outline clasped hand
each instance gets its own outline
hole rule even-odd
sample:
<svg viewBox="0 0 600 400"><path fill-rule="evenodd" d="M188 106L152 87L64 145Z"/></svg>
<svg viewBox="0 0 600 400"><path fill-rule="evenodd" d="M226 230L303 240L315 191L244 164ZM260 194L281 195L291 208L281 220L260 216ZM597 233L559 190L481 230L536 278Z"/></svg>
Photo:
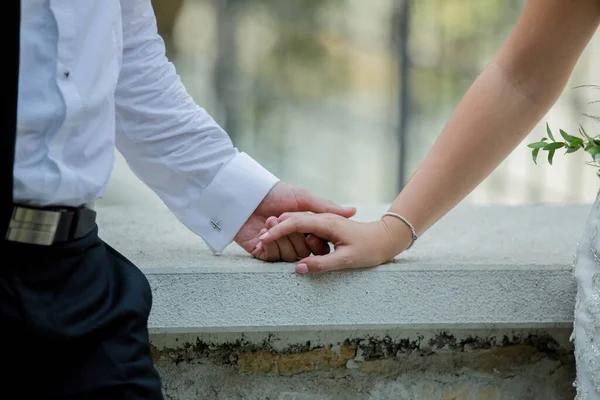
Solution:
<svg viewBox="0 0 600 400"><path fill-rule="evenodd" d="M278 217L269 217L266 222L266 226L260 231L259 246L263 252L273 252L277 248L288 247L289 238L299 233L307 235L306 240L315 242L318 240L333 243L335 252L323 251L318 254L301 258L296 264L296 272L301 274L312 273L321 273L330 271L354 268L373 267L388 261L400 252L408 247L411 238L405 232L406 227L394 226L392 221L381 220L374 222L356 222L339 215L328 213L317 214L302 212L285 213Z"/></svg>

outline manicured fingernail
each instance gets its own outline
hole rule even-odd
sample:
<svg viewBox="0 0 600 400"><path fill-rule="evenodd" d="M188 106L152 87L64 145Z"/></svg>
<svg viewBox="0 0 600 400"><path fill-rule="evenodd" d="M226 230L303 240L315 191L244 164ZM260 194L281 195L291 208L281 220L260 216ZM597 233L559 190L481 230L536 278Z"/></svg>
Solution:
<svg viewBox="0 0 600 400"><path fill-rule="evenodd" d="M269 232L267 232L265 233L259 237L260 240L264 240L265 239L269 236Z"/></svg>
<svg viewBox="0 0 600 400"><path fill-rule="evenodd" d="M256 246L255 249L255 250L259 250L258 251L262 250L263 246L263 243L259 241Z"/></svg>
<svg viewBox="0 0 600 400"><path fill-rule="evenodd" d="M268 227L271 228L277 225L278 223L276 218L270 218L267 222Z"/></svg>
<svg viewBox="0 0 600 400"><path fill-rule="evenodd" d="M308 273L308 269L307 265L302 263L303 264L298 264L296 267L296 273L303 274L304 274Z"/></svg>

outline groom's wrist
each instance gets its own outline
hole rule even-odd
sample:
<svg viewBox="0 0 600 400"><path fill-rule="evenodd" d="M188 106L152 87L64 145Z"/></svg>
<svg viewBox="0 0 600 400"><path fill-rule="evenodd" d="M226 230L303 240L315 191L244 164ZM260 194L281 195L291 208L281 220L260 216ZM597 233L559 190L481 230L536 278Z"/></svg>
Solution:
<svg viewBox="0 0 600 400"><path fill-rule="evenodd" d="M232 242L250 216L273 188L280 180L245 153L239 153L224 165L206 188L200 192L199 197L179 215L182 221L193 231L202 237L213 253L219 254Z"/></svg>

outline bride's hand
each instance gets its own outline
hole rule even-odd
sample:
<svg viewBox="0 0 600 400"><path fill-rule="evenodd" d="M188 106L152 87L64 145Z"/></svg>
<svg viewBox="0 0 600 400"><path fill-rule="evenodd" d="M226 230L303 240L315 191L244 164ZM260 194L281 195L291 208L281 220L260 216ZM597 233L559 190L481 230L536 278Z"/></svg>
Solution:
<svg viewBox="0 0 600 400"><path fill-rule="evenodd" d="M311 234L334 244L335 251L327 255L312 256L301 259L296 266L296 273L321 273L336 270L377 266L391 259L409 246L411 239L410 232L407 228L390 221L381 220L367 223L354 221L333 214L285 213L277 219L278 224L268 223L273 217L267 219L267 225L273 226L259 238L265 245L293 233Z"/></svg>

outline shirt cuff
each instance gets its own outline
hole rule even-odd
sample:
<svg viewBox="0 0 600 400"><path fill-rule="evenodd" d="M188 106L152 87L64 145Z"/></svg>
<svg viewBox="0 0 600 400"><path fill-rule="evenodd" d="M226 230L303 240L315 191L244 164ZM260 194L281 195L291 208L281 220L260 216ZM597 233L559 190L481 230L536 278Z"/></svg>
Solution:
<svg viewBox="0 0 600 400"><path fill-rule="evenodd" d="M198 199L191 204L183 213L182 220L187 227L200 236L206 243L213 253L219 254L228 246L245 222L279 180L246 153L238 153L220 170L212 181L201 193Z"/></svg>

